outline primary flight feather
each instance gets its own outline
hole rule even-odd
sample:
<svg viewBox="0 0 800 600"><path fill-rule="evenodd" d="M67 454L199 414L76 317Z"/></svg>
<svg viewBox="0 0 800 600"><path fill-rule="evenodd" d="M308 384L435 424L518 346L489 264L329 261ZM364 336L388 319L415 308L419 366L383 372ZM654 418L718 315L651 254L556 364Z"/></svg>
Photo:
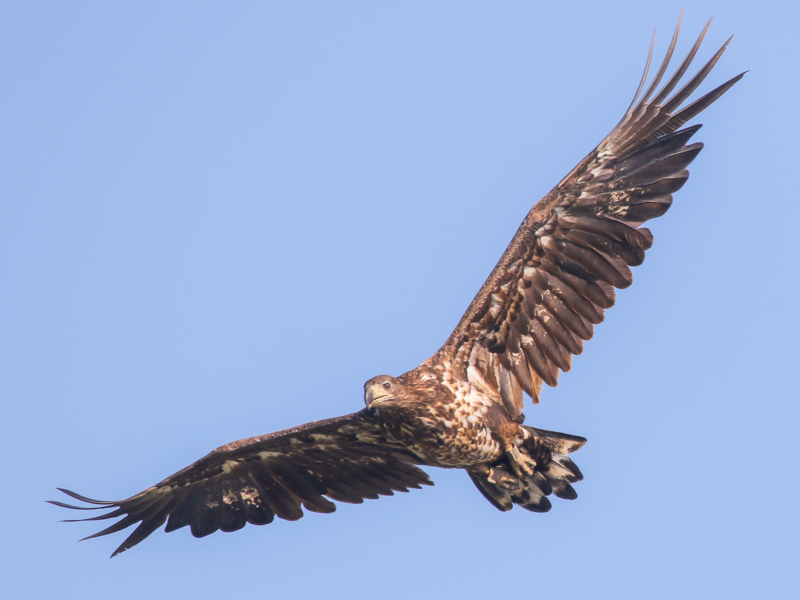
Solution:
<svg viewBox="0 0 800 600"><path fill-rule="evenodd" d="M357 503L433 483L419 465L465 469L481 493L497 508L506 512L516 505L539 513L550 510L549 494L569 500L578 497L571 485L583 477L568 455L585 444L585 438L523 426L523 392L538 404L542 382L555 387L560 371L566 371L615 300L615 288L627 288L632 282L630 267L640 265L654 238L642 223L665 213L690 174L686 169L704 146L689 141L701 125L681 128L742 78L738 75L685 107L684 103L707 76L725 50L728 42L686 83L673 94L697 52L709 25L705 28L676 72L659 89L678 39L679 20L665 59L645 91L653 42L641 82L628 111L610 134L528 213L509 246L444 345L420 366L398 377L378 376L364 385L365 408L356 413L227 444L147 490L121 501L97 501L63 489L86 507L51 501L58 506L78 510L106 509L110 511L84 520L119 519L90 538L106 535L139 524L111 556L135 546L164 523L167 532L189 525L194 537L270 523L276 517L297 521L305 510L327 513L335 511L334 501Z"/></svg>

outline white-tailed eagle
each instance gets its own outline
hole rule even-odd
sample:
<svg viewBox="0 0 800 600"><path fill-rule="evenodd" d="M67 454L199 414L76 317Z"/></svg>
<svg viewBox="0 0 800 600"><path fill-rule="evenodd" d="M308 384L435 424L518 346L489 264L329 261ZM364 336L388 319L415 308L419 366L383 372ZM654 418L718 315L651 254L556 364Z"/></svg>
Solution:
<svg viewBox="0 0 800 600"><path fill-rule="evenodd" d="M109 527L89 537L103 536L139 524L113 555L133 547L166 522L167 533L188 525L195 537L269 523L277 516L291 521L303 517L303 509L326 513L335 511L334 501L357 503L432 483L419 465L465 469L482 494L498 509L508 511L515 505L540 513L550 510L549 494L570 500L577 496L571 484L583 477L568 455L583 446L585 438L523 426L523 394L537 404L542 382L555 387L560 371L566 371L615 300L615 288L626 288L633 282L630 267L641 265L654 237L642 224L665 213L690 174L686 168L704 146L690 141L701 125L682 127L740 80L742 73L686 106L685 102L718 62L728 42L677 92L673 93L693 59L708 28L708 24L675 73L659 88L676 44L680 21L663 62L645 89L652 51L652 41L645 71L633 102L610 134L528 213L504 254L444 345L420 366L398 377L378 376L364 384L365 408L355 413L225 445L154 486L122 501L95 501L64 489L65 493L87 505L79 507L55 501L58 506L82 510L105 509L110 511L86 520L119 519Z"/></svg>

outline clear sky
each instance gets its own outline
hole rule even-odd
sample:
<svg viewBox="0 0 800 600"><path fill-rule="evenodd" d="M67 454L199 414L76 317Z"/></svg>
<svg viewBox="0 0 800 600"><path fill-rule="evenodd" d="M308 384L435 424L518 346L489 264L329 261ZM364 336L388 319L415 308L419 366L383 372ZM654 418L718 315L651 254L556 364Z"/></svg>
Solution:
<svg viewBox="0 0 800 600"><path fill-rule="evenodd" d="M495 511L461 471L429 470L437 486L287 522L194 540L187 530L155 535L112 561L107 559L124 535L77 543L97 526L56 523L73 515L45 503L60 485L103 500L128 497L229 441L359 410L365 379L412 369L443 343L530 208L602 139L626 109L638 82L653 27L658 27L656 58L661 58L684 2L599 2L129 2L4 2L0 7L0 381L1 522L0 595L4 598L547 598L785 598L800 587L798 350L798 141L799 5L795 2L690 2L676 56L683 56L709 16L717 15L698 60L701 65L733 32L737 36L701 92L748 68L752 72L698 120L706 125L695 138L706 143L670 213L651 224L656 244L568 374L527 413L529 424L586 436L590 442L574 457L585 476L574 502L556 500L550 514Z"/></svg>

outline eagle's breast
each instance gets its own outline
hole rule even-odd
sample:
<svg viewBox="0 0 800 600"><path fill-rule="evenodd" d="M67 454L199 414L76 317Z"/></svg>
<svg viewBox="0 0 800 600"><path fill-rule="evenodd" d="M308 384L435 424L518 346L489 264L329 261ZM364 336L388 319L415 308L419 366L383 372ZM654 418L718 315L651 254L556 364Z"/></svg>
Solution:
<svg viewBox="0 0 800 600"><path fill-rule="evenodd" d="M502 454L502 449L492 433L492 423L496 422L501 408L497 401L478 386L474 385L465 377L452 377L448 364L441 369L432 370L423 377L422 384L413 386L413 396L399 406L380 413L388 434L395 440L424 459L427 463L435 466L464 468L496 459Z"/></svg>

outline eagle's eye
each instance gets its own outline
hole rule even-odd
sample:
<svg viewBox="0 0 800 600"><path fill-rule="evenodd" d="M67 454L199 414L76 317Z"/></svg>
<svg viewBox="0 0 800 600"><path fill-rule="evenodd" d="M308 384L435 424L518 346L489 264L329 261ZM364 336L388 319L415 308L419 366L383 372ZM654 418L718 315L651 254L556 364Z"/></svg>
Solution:
<svg viewBox="0 0 800 600"><path fill-rule="evenodd" d="M388 391L392 389L392 385L390 382L386 382L383 384L383 388Z"/></svg>

